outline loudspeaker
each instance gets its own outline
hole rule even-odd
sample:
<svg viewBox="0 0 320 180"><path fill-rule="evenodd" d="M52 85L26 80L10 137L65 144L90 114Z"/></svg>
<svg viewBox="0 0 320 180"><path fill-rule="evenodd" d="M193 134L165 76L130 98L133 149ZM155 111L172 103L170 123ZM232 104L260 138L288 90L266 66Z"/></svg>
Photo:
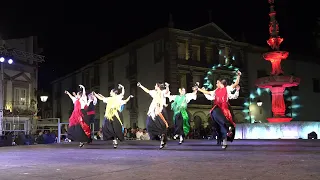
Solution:
<svg viewBox="0 0 320 180"><path fill-rule="evenodd" d="M318 139L317 136L317 135L314 131L308 134L308 139Z"/></svg>

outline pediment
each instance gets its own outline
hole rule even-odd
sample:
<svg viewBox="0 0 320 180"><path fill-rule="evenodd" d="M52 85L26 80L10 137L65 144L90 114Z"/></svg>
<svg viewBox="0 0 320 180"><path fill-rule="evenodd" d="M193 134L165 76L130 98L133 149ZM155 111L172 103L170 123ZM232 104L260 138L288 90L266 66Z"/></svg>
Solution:
<svg viewBox="0 0 320 180"><path fill-rule="evenodd" d="M231 41L234 41L234 39L230 37L230 36L214 23L213 22L208 24L207 24L198 28L192 30L189 32L203 36L205 36L215 38Z"/></svg>

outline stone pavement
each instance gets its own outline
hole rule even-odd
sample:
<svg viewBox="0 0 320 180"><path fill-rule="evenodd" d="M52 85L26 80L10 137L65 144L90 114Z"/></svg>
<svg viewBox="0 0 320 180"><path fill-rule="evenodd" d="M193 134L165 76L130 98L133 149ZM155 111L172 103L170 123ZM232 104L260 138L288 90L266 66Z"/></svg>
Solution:
<svg viewBox="0 0 320 180"><path fill-rule="evenodd" d="M229 146L227 150L222 150L220 146L215 146L215 141L203 140L188 140L182 145L177 145L177 141L170 141L167 148L163 150L158 150L159 141L128 141L120 144L119 149L113 149L110 143L101 142L96 142L81 149L75 144L36 145L28 146L0 147L0 180L113 180L145 180L147 179L170 180L245 180L315 180L320 179L320 140L237 140Z"/></svg>

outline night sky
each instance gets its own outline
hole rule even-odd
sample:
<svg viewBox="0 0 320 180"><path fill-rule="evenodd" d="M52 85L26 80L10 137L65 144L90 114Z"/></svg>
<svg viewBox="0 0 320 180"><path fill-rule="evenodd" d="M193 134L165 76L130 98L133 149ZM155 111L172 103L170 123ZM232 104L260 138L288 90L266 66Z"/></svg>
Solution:
<svg viewBox="0 0 320 180"><path fill-rule="evenodd" d="M248 43L266 46L266 41L269 37L268 31L269 15L269 5L267 0L247 0L243 1L237 0L185 1L178 1L174 3L169 1L148 1L144 3L132 1L118 1L114 2L105 0L96 2L92 1L74 1L69 3L56 1L43 1L32 4L21 3L1 5L1 23L0 30L2 37L17 38L36 34L40 40L40 44L44 49L44 54L47 62L41 64L39 75L40 87L50 91L49 82L75 70L128 43L144 36L159 28L167 27L170 12L172 14L176 29L190 30L209 23L208 11L212 9L212 21L232 37L240 41L243 33ZM277 19L280 25L280 34L285 40L281 48L289 51L309 53L313 42L312 33L316 24L316 18L320 16L317 10L317 1L302 1L276 0ZM198 5L194 2L204 2Z"/></svg>

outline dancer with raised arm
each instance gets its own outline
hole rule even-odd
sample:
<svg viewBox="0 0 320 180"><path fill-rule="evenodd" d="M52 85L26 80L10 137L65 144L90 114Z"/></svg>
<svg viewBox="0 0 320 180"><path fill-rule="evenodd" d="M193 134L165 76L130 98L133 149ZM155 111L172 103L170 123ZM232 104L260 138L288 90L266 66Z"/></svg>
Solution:
<svg viewBox="0 0 320 180"><path fill-rule="evenodd" d="M214 119L212 124L213 128L213 131L215 131L217 138L217 145L221 145L223 140L220 132L220 128L218 124ZM233 90L231 94L230 93L228 99L237 99L239 96L240 87L241 86L237 85L234 92ZM234 138L235 134L235 128L232 129L232 135L231 133L228 137L227 135L227 141L228 141L232 142ZM231 105L228 103L229 106L228 106L233 119L234 119L234 114ZM214 97L210 95L206 94L205 95L208 100L214 101ZM230 122L228 126L229 128L230 126Z"/></svg>
<svg viewBox="0 0 320 180"><path fill-rule="evenodd" d="M100 100L107 104L106 107L104 124L102 128L103 134L103 139L106 140L113 140L113 147L116 148L118 147L118 140L123 142L124 138L123 129L122 114L120 111L120 107L128 102L134 96L130 95L127 99L123 100L124 92L124 88L121 84L120 86L119 84L118 89L121 88L122 90L121 94L117 89L112 89L110 92L110 96L108 97L103 96L103 95L92 92L92 94Z"/></svg>
<svg viewBox="0 0 320 180"><path fill-rule="evenodd" d="M88 95L88 100L87 105L85 109L86 111L86 115L88 116L84 116L87 118L84 118L85 122L89 125L90 128L90 123L93 122L94 122L95 116L95 106L97 103L97 98L91 93L89 94ZM89 143L93 142L92 141L92 133L88 142Z"/></svg>
<svg viewBox="0 0 320 180"><path fill-rule="evenodd" d="M180 145L184 141L184 137L187 136L190 130L189 117L187 111L187 104L192 100L196 100L197 96L197 88L199 85L199 83L196 83L195 87L192 89L195 90L191 93L186 93L186 92L185 88L179 88L179 95L172 95L168 96L170 102L174 101L171 105L171 109L172 109L174 113L173 118L175 130L174 131L174 139L178 138L179 136L179 143Z"/></svg>
<svg viewBox="0 0 320 180"><path fill-rule="evenodd" d="M213 91L208 91L203 88L197 90L199 91L206 95L207 99L212 100L214 101L214 105L212 109L210 111L211 117L219 126L218 130L219 129L221 137L223 140L222 144L222 148L225 149L227 148L227 136L232 137L235 128L235 124L232 117L229 107L229 105L228 100L232 98L232 92L236 87L239 84L240 80L241 72L237 70L237 78L234 84L227 86L227 84L226 80L222 79L223 80L217 80L216 86L217 88Z"/></svg>
<svg viewBox="0 0 320 180"><path fill-rule="evenodd" d="M158 83L155 84L155 86L154 90L150 90L142 86L140 82L138 82L137 85L139 87L144 91L150 95L153 99L149 107L147 119L146 124L148 133L152 139L159 137L160 139L160 149L162 149L165 147L167 140L167 130L169 126L168 124L166 110L165 112L165 107L167 107L166 101L166 97L170 94L169 88L169 84L165 82L165 85Z"/></svg>
<svg viewBox="0 0 320 180"><path fill-rule="evenodd" d="M65 95L66 93L72 100L74 104L74 109L69 119L69 124L67 132L68 134L68 139L73 140L71 141L76 141L80 142L79 148L84 146L84 142L88 142L91 136L91 132L90 127L85 121L84 119L86 115L86 112L85 107L87 104L87 98L85 94L85 89L83 85L79 85L81 89L76 95L74 92L72 96L68 91L65 91Z"/></svg>

